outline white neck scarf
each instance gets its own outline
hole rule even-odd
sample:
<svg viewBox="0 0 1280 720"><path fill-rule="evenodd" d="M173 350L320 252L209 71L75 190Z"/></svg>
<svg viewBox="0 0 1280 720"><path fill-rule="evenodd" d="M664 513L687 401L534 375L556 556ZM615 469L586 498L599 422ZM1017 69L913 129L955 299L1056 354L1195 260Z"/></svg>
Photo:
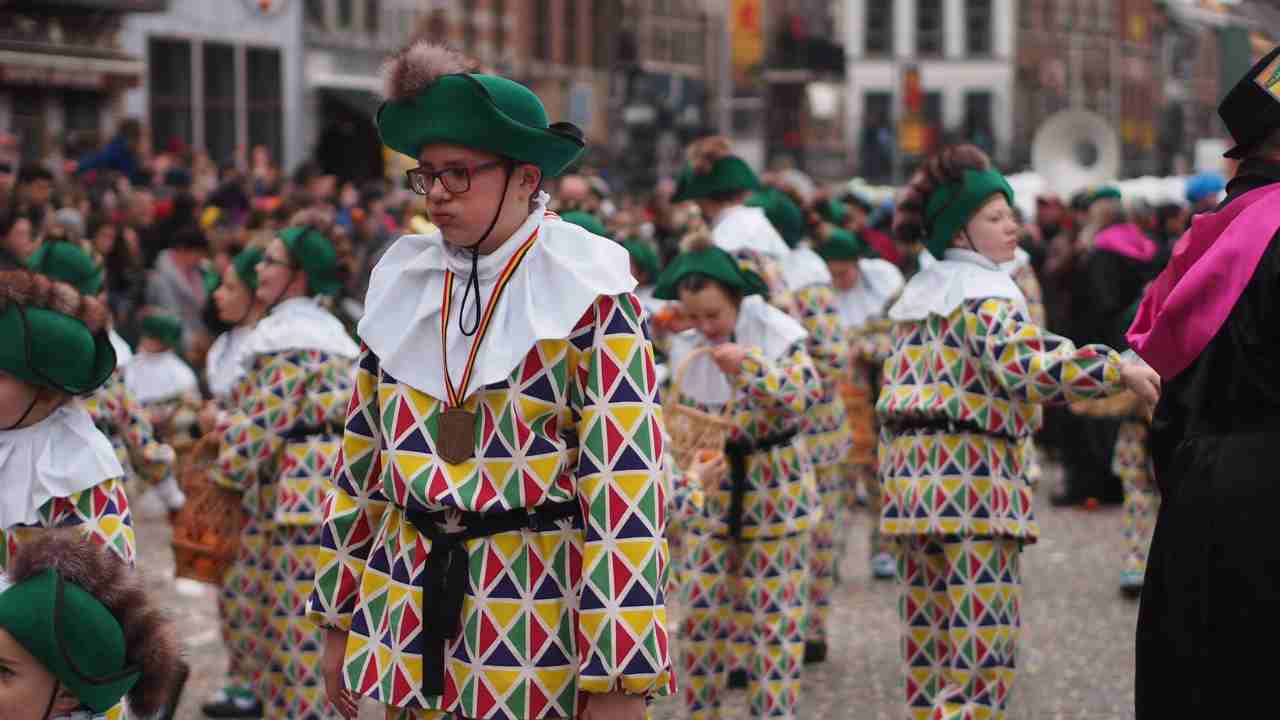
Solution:
<svg viewBox="0 0 1280 720"><path fill-rule="evenodd" d="M219 336L211 346L206 358L205 374L210 392L217 398L227 398L237 383L246 373L245 365L249 339L253 333L254 326L237 326Z"/></svg>
<svg viewBox="0 0 1280 720"><path fill-rule="evenodd" d="M246 364L251 364L257 355L272 354L294 350L314 350L353 360L359 354L359 348L349 335L340 321L311 297L296 297L280 303L256 325L249 337L243 357Z"/></svg>
<svg viewBox="0 0 1280 720"><path fill-rule="evenodd" d="M759 294L744 297L740 305L732 342L744 347L760 349L768 360L776 360L782 357L793 344L806 338L807 332L801 324L783 311L769 304ZM707 353L691 360L683 378L681 386L682 394L696 401L713 407L725 404L733 395L733 386ZM690 329L671 337L670 364L672 374L677 373L685 357L695 350L711 345L699 331Z"/></svg>
<svg viewBox="0 0 1280 720"><path fill-rule="evenodd" d="M836 300L843 328L854 330L861 328L868 322L883 316L889 301L903 287L904 279L902 274L894 264L881 259L864 259L858 261L860 279L858 285L849 290L837 291Z"/></svg>
<svg viewBox="0 0 1280 720"><path fill-rule="evenodd" d="M126 386L139 402L148 404L177 398L191 391L198 390L198 380L192 369L172 351L161 352L139 352L123 367L123 377Z"/></svg>
<svg viewBox="0 0 1280 720"><path fill-rule="evenodd" d="M477 388L505 379L539 340L566 338L599 296L628 293L636 288L627 251L545 211L549 196L540 192L533 211L517 231L494 252L478 257L479 298L468 298L466 323L470 323L474 303L487 304L508 261L535 231L538 238L513 274L495 307L488 332L479 351L469 387L457 389L464 398ZM459 383L474 339L458 331L458 313L472 267L472 252L448 246L439 230L429 235L405 235L395 242L378 263L372 274L364 314L357 331L361 339L378 357L382 368L393 377L437 399L447 399L442 362L441 313L446 269L456 274L445 350L454 382Z"/></svg>
<svg viewBox="0 0 1280 720"><path fill-rule="evenodd" d="M39 422L27 427L0 432L0 530L38 522L38 509L51 499L67 497L109 479L122 477L124 472L108 439L99 431L78 399L72 399Z"/></svg>
<svg viewBox="0 0 1280 720"><path fill-rule="evenodd" d="M745 249L769 256L779 260L789 255L792 251L769 221L762 208L738 205L724 209L715 219L712 229L712 239L715 245L731 253Z"/></svg>
<svg viewBox="0 0 1280 720"><path fill-rule="evenodd" d="M831 285L832 279L827 263L806 243L789 251L780 262L783 278L788 290L795 292L809 287L821 285Z"/></svg>
<svg viewBox="0 0 1280 720"><path fill-rule="evenodd" d="M1008 273L986 257L973 251L951 248L946 251L943 259L923 269L911 278L898 301L889 311L889 318L895 322L923 320L931 315L946 317L967 300L994 298L1010 299L1026 316L1027 310L1025 298Z"/></svg>

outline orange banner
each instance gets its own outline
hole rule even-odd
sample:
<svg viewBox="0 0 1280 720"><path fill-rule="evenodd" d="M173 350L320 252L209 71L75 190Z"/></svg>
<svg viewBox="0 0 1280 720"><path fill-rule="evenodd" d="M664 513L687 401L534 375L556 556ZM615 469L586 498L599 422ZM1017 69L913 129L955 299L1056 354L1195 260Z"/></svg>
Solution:
<svg viewBox="0 0 1280 720"><path fill-rule="evenodd" d="M730 25L732 61L735 75L742 76L749 70L763 61L765 44L763 22L762 0L731 0L729 21Z"/></svg>

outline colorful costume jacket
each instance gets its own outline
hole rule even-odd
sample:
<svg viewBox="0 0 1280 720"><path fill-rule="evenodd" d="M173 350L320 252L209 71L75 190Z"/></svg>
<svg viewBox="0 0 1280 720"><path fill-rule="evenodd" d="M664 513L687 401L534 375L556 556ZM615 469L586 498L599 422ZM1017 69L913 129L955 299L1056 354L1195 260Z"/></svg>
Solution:
<svg viewBox="0 0 1280 720"><path fill-rule="evenodd" d="M322 558L310 612L317 623L350 630L344 671L349 688L390 705L442 709L470 718L576 717L580 691L667 694L675 690L669 657L664 588L668 560L663 535L667 502L662 480L662 430L652 349L641 331L641 307L635 295L600 296L566 339L538 341L504 381L489 384L467 399L464 407L479 414L477 458L453 466L433 455L442 402L389 375L366 347L360 356L334 492L328 502ZM585 516L580 529L567 520L553 532L514 531L467 542L471 571L463 607L462 634L448 644L444 696L421 695L420 625L423 602L420 579L431 545L406 518L406 508L491 512L575 500L580 502Z"/></svg>
<svg viewBox="0 0 1280 720"><path fill-rule="evenodd" d="M852 372L852 357L848 332L842 327L833 289L830 285L812 285L791 293L790 306L794 315L808 331L807 350L822 381L823 388L822 397L811 413L806 413L806 436L814 465L820 467L835 465L845 461L852 448L852 430L845 405L840 395L840 382Z"/></svg>
<svg viewBox="0 0 1280 720"><path fill-rule="evenodd" d="M83 401L94 422L110 441L125 472L125 479L138 477L150 485L159 482L174 470L175 452L170 446L158 440L145 410L124 384L119 369L104 384Z"/></svg>
<svg viewBox="0 0 1280 720"><path fill-rule="evenodd" d="M882 424L879 458L884 496L881 529L892 535L1003 536L1034 542L1039 533L1032 509L1031 489L1027 481L1023 442L1041 426L1041 404L1070 402L1112 394L1120 390L1120 355L1103 345L1077 347L1068 339L1049 333L1030 321L1021 303L1004 297L966 299L946 317L931 315L924 320L899 322L894 329L894 353L884 364L884 384L876 408ZM952 431L928 429L895 430L895 424L921 421L952 425Z"/></svg>

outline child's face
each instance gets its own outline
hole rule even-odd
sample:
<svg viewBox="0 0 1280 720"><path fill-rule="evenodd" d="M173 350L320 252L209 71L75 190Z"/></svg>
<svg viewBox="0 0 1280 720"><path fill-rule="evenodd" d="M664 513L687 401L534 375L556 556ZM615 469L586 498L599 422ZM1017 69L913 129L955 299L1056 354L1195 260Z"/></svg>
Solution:
<svg viewBox="0 0 1280 720"><path fill-rule="evenodd" d="M37 389L28 383L0 370L0 429L11 429L21 420L31 407L32 403L36 396ZM5 706L0 702L0 708Z"/></svg>
<svg viewBox="0 0 1280 720"><path fill-rule="evenodd" d="M4 629L0 629L0 715L6 720L42 720L54 695L56 683L53 675ZM61 688L53 703L50 715L54 717L72 712L80 703Z"/></svg>
<svg viewBox="0 0 1280 720"><path fill-rule="evenodd" d="M139 351L149 353L162 353L171 349L163 341L153 338L144 336L140 341L138 347Z"/></svg>

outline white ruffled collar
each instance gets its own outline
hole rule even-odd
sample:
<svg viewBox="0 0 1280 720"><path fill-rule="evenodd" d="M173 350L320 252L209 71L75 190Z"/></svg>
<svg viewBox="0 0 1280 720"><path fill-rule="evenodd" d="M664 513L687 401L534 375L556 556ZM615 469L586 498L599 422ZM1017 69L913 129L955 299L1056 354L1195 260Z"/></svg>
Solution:
<svg viewBox="0 0 1280 720"><path fill-rule="evenodd" d="M795 292L809 287L821 285L831 285L832 277L825 261L805 242L790 251L781 259L781 269L784 281L788 290Z"/></svg>
<svg viewBox="0 0 1280 720"><path fill-rule="evenodd" d="M123 368L123 377L126 386L139 402L146 404L173 399L198 388L198 380L191 368L172 351L161 352L138 352Z"/></svg>
<svg viewBox="0 0 1280 720"><path fill-rule="evenodd" d="M884 315L887 303L904 285L903 275L894 264L881 259L863 259L858 261L860 280L856 286L848 290L836 291L836 301L843 327L853 330L861 328L868 322Z"/></svg>
<svg viewBox="0 0 1280 720"><path fill-rule="evenodd" d="M227 398L238 382L246 373L245 360L250 338L255 327L251 325L234 327L218 336L210 348L206 358L205 374L209 389L215 398Z"/></svg>
<svg viewBox="0 0 1280 720"><path fill-rule="evenodd" d="M900 299L889 311L889 318L895 322L923 320L931 315L946 317L968 299L1004 298L1011 301L1026 315L1027 309L1025 297L1006 271L983 255L969 250L951 248L945 252L944 259L922 269L907 284Z"/></svg>
<svg viewBox="0 0 1280 720"><path fill-rule="evenodd" d="M89 414L78 399L72 399L41 421L28 427L0 432L0 530L38 522L38 509L51 499L70 496L109 479L122 477L124 472L109 441L95 426Z"/></svg>
<svg viewBox="0 0 1280 720"><path fill-rule="evenodd" d="M783 311L769 304L760 295L752 295L742 299L732 342L747 348L759 348L768 360L776 360L784 356L793 345L807 336L807 332L801 324ZM681 383L682 394L698 402L712 406L724 405L734 393L733 386L707 353L691 360ZM706 337L694 328L672 336L670 347L670 365L672 374L678 373L683 360L693 351L711 345Z"/></svg>
<svg viewBox="0 0 1280 720"><path fill-rule="evenodd" d="M627 251L616 243L607 242L544 211L550 196L540 193L534 210L518 230L494 252L478 258L481 309L487 303L508 260L536 230L539 236L510 279L495 311L468 388L458 388L464 397L477 388L506 379L537 341L566 338L597 298L631 292L636 288ZM471 270L471 252L450 248L439 231L430 234L401 236L386 252L373 271L366 301L366 311L357 329L361 340L378 356L382 369L389 375L437 399L447 399L442 366L441 313L446 269L455 273L447 349L454 384L460 382L472 341L456 329L459 307ZM465 311L472 313L471 298Z"/></svg>
<svg viewBox="0 0 1280 720"><path fill-rule="evenodd" d="M282 302L275 306L270 313L256 325L249 337L243 357L247 367L257 355L280 353L295 350L314 350L353 360L359 354L359 348L338 319L311 297L296 297Z"/></svg>
<svg viewBox="0 0 1280 720"><path fill-rule="evenodd" d="M778 259L785 258L792 251L771 223L761 208L737 205L725 209L718 214L714 221L712 229L712 239L715 245L731 253L746 249Z"/></svg>
<svg viewBox="0 0 1280 720"><path fill-rule="evenodd" d="M118 334L114 328L108 329L108 338L116 354L117 368L122 367L132 359L134 353L130 345Z"/></svg>

